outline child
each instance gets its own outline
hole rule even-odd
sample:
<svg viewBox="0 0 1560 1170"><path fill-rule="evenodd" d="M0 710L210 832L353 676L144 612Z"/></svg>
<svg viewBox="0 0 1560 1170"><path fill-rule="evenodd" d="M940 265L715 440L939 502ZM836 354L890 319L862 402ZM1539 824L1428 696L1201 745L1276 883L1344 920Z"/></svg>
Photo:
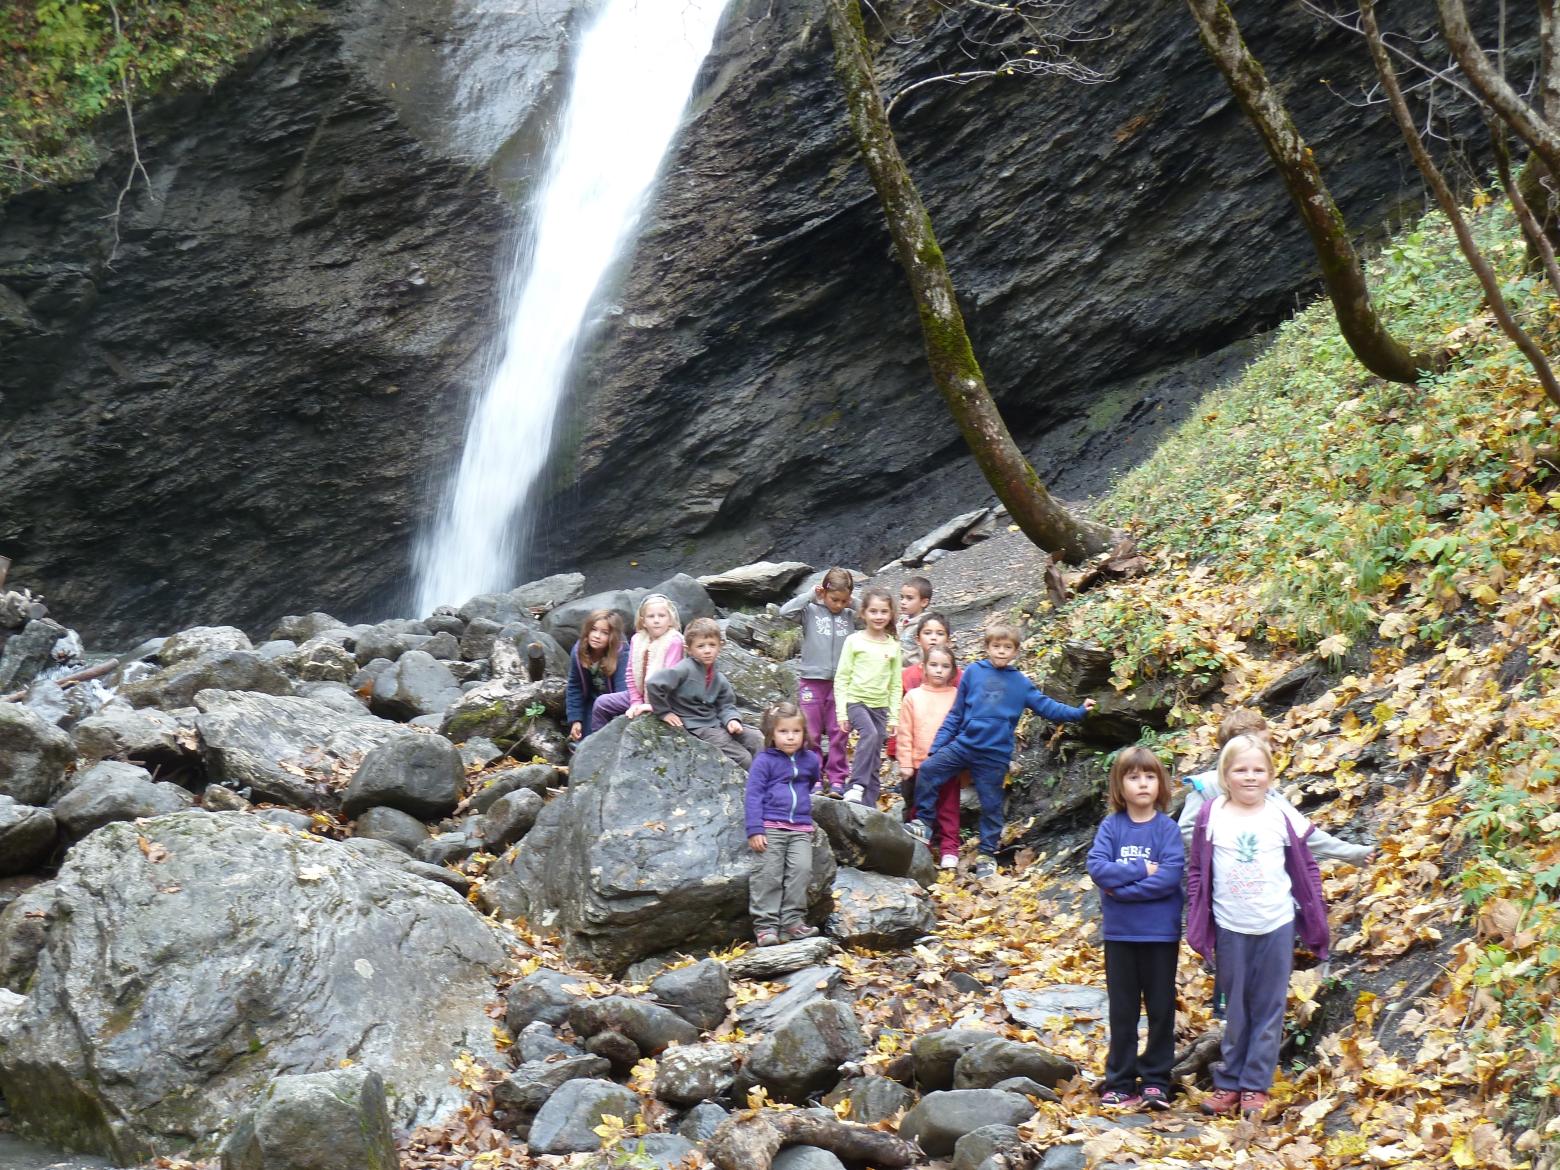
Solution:
<svg viewBox="0 0 1560 1170"><path fill-rule="evenodd" d="M650 711L650 705L645 696L645 683L653 673L676 665L684 658L684 641L680 629L680 619L675 605L665 594L651 593L641 600L636 613L635 633L629 647L626 689L598 699L591 730L598 730L613 718L625 714L633 718Z"/></svg>
<svg viewBox="0 0 1560 1170"><path fill-rule="evenodd" d="M1000 846L1004 807L1003 783L1014 751L1016 726L1026 708L1054 722L1080 722L1095 704L1091 698L1080 707L1069 707L1048 697L1012 665L1019 653L1020 634L1014 626L994 625L985 634L986 659L973 663L962 675L953 705L917 775L917 820L909 828L924 841L929 838L936 801L943 785L966 768L971 774L981 804L979 857L974 875L981 881L996 876L996 853Z"/></svg>
<svg viewBox="0 0 1560 1170"><path fill-rule="evenodd" d="M571 662L566 684L566 718L570 741L577 742L600 725L593 722L593 710L601 697L624 690L628 648L623 641L621 616L613 610L600 609L590 612L582 624L580 636L570 653Z"/></svg>
<svg viewBox="0 0 1560 1170"><path fill-rule="evenodd" d="M1112 811L1100 825L1085 864L1100 893L1109 1011L1109 1042L1101 1100L1106 1105L1168 1110L1170 1074L1175 1054L1176 972L1183 904L1181 885L1185 856L1176 823L1165 814L1170 801L1169 777L1162 763L1149 749L1136 745L1119 751L1109 773L1108 801ZM1148 1019L1147 1047L1138 1054L1138 1020L1141 1009Z"/></svg>
<svg viewBox="0 0 1560 1170"><path fill-rule="evenodd" d="M1314 828L1299 812L1267 799L1275 775L1268 745L1255 736L1237 735L1220 752L1218 770L1220 795L1202 805L1194 827L1188 872L1187 941L1200 956L1214 957L1228 996L1227 1021L1221 1045L1222 1060L1212 1070L1215 1091L1201 1103L1202 1112L1216 1116L1237 1110L1259 1119L1264 1111L1277 1063L1296 936L1321 959L1327 958L1328 926L1318 867L1306 841Z"/></svg>
<svg viewBox="0 0 1560 1170"><path fill-rule="evenodd" d="M855 627L855 615L848 610L854 586L850 571L836 567L829 570L801 612L802 634L799 692L800 707L807 725L809 741L825 753L824 771L819 780L820 792L825 783L833 796L843 795L848 770L847 737L836 719L834 680L843 645Z"/></svg>
<svg viewBox="0 0 1560 1170"><path fill-rule="evenodd" d="M834 685L837 720L846 734L855 728L858 738L845 798L875 809L880 792L880 758L886 736L894 731L901 700L902 657L899 643L893 635L894 611L892 596L883 588L868 588L862 595L860 614L867 629L849 635L842 648Z"/></svg>
<svg viewBox="0 0 1560 1170"><path fill-rule="evenodd" d="M684 633L688 656L675 666L650 675L646 689L652 711L665 722L717 747L727 758L745 769L751 765L753 756L764 748L760 734L744 727L739 718L734 691L729 681L714 668L723 640L719 625L711 618L698 618L689 623Z"/></svg>
<svg viewBox="0 0 1560 1170"><path fill-rule="evenodd" d="M750 877L750 911L754 924L756 945L761 947L811 937L819 932L803 920L807 907L807 888L811 878L813 823L811 813L811 790L821 771L820 755L806 746L806 724L798 705L783 701L766 711L762 721L764 749L755 756L748 775L745 815L748 844L762 859Z"/></svg>
<svg viewBox="0 0 1560 1170"><path fill-rule="evenodd" d="M932 595L932 584L929 578L919 575L906 578L899 591L899 606L898 631L902 650L907 658L917 654L916 635L921 618L930 606Z"/></svg>
<svg viewBox="0 0 1560 1170"><path fill-rule="evenodd" d="M952 651L947 645L933 645L924 652L922 664L915 668L918 674L924 673L924 680L906 693L902 701L897 739L897 765L906 807L906 821L912 819L915 800L916 771L929 755L932 742L954 702L956 690L957 665ZM940 868L955 869L958 861L960 783L952 782L942 786L936 805L936 847L940 852ZM931 621L929 617L922 627L923 634ZM907 680L910 674L908 669L903 673Z"/></svg>
<svg viewBox="0 0 1560 1170"><path fill-rule="evenodd" d="M902 670L901 693L906 694L922 683L922 663L925 652L932 647L938 645L951 647L950 628L946 618L939 613L924 613L917 628L914 647L905 652L908 664ZM890 735L885 746L885 754L891 761L898 758L897 736ZM913 820L914 812L913 802L907 797L903 814L905 821ZM960 676L956 668L950 686L956 686Z"/></svg>

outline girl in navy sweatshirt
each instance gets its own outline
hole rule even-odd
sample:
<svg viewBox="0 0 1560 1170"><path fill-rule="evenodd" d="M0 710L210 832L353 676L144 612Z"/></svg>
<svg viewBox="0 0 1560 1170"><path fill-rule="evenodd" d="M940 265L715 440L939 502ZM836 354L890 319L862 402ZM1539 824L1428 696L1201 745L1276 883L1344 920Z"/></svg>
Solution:
<svg viewBox="0 0 1560 1170"><path fill-rule="evenodd" d="M1087 870L1100 892L1109 1011L1109 1042L1101 1102L1112 1106L1169 1109L1170 1074L1174 1059L1176 973L1183 905L1181 881L1186 862L1179 827L1165 812L1169 803L1169 777L1161 761L1147 748L1132 746L1119 751L1109 774L1109 814L1101 824L1086 860ZM1140 1056L1137 1043L1140 1008L1148 1015L1148 1043Z"/></svg>
<svg viewBox="0 0 1560 1170"><path fill-rule="evenodd" d="M821 761L817 752L806 746L806 723L798 705L783 701L766 711L761 723L765 747L752 760L746 789L745 828L749 846L761 858L750 877L750 913L754 923L756 943L760 947L811 937L819 932L805 922L807 888L811 881L813 824L811 809L811 792L820 775Z"/></svg>

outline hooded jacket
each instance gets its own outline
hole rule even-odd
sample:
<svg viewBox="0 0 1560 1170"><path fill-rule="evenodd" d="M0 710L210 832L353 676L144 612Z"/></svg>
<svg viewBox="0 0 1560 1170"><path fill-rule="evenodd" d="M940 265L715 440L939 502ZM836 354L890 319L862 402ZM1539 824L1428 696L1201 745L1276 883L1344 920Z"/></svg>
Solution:
<svg viewBox="0 0 1560 1170"><path fill-rule="evenodd" d="M750 768L746 789L745 816L746 835L750 837L765 833L765 821L785 822L791 824L812 825L811 804L811 788L821 775L821 757L810 748L801 748L793 757L772 746L757 753Z"/></svg>
<svg viewBox="0 0 1560 1170"><path fill-rule="evenodd" d="M1084 708L1065 705L1045 695L1024 673L1012 666L998 668L987 658L969 664L961 676L954 702L930 748L933 755L957 739L977 755L1010 756L1014 748L1014 736L1019 719L1026 708L1053 722L1081 722L1087 713Z"/></svg>

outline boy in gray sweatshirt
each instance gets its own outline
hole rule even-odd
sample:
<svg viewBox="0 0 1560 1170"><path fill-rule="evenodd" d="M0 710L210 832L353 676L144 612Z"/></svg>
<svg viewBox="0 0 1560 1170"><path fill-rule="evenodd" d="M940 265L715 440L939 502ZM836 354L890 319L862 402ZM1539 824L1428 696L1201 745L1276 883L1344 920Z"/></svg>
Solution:
<svg viewBox="0 0 1560 1170"><path fill-rule="evenodd" d="M650 675L644 691L654 714L665 722L717 747L727 758L747 770L755 754L763 749L763 739L756 731L745 728L740 719L733 687L715 667L723 639L718 624L708 617L692 620L682 632L688 656L675 666Z"/></svg>

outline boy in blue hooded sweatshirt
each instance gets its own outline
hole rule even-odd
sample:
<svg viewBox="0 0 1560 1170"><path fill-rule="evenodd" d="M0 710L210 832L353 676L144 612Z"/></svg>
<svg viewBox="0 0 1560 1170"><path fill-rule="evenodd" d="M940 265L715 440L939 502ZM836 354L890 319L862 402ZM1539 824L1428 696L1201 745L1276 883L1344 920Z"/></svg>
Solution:
<svg viewBox="0 0 1560 1170"><path fill-rule="evenodd" d="M1019 652L1020 634L1014 626L994 625L985 633L985 658L968 666L960 680L954 702L932 744L931 752L917 773L917 819L906 826L923 841L930 839L938 794L944 784L963 771L969 770L981 804L979 856L974 875L981 880L994 876L1004 817L1004 782L1015 748L1016 726L1026 708L1053 722L1080 722L1095 704L1091 698L1080 707L1067 706L1044 695L1027 676L1013 666Z"/></svg>

